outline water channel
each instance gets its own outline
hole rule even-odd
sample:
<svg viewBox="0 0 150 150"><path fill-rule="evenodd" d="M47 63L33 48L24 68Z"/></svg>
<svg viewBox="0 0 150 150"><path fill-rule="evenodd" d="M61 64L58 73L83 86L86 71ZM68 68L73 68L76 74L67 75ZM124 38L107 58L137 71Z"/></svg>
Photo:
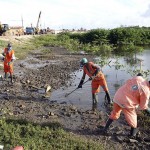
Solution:
<svg viewBox="0 0 150 150"><path fill-rule="evenodd" d="M128 79L137 74L140 70L141 68L142 72L148 72L145 78L150 79L150 66L149 68L150 60L150 48L144 50L144 52L137 54L131 58L132 57L113 57L108 59L109 64L103 65L102 70L105 75L109 89L112 99L117 89ZM92 105L91 86L91 81L88 81L88 82L84 84L82 89L78 89L66 97L65 95L76 89L79 83L82 76L82 70L79 69L79 70L71 74L74 78L72 86L71 86L67 88L61 88L55 91L51 94L50 100L57 100L57 102L65 102L76 105L80 108L87 110L92 109ZM98 109L103 109L104 100L105 94L102 88L101 91L98 95L99 96ZM99 62L99 57L95 58L95 63ZM141 62L137 60L142 60L142 65L139 63ZM88 78L88 76L85 80L85 82Z"/></svg>

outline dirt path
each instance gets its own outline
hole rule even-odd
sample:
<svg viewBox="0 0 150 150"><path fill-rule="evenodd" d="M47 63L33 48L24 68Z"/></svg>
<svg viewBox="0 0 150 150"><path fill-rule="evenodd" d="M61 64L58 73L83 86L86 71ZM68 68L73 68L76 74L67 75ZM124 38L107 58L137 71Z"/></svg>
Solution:
<svg viewBox="0 0 150 150"><path fill-rule="evenodd" d="M13 85L8 81L0 81L0 86L2 87L0 90L0 110L1 116L10 117L20 118L39 123L43 123L57 121L61 123L64 127L67 130L88 138L92 138L104 144L105 148L108 149L112 148L113 149L149 149L150 143L145 141L141 138L134 140L128 139L126 135L128 134L129 128L124 120L124 118L122 115L120 121L114 123L112 127L114 134L110 136L103 136L99 131L99 126L104 124L110 112L110 108L106 108L105 112L99 110L94 112L91 110L84 111L77 107L66 102L59 103L58 101L49 101L48 97L50 96L51 92L61 87L66 86L70 86L72 83L72 79L73 77L69 75L74 71L79 69L79 60L85 56L80 54L71 54L63 48L55 47L49 47L51 54L44 54L37 50L32 53L24 60L17 60L14 65L15 71L14 77L15 81ZM46 94L45 91L49 85L51 87L51 91ZM87 55L86 56L89 60L93 60L93 56ZM147 134L141 135L148 138Z"/></svg>

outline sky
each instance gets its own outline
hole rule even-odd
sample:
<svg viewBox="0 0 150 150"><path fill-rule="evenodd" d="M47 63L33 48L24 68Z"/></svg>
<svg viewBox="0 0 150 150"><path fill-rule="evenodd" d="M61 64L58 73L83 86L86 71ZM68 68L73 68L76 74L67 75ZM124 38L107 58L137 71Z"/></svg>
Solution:
<svg viewBox="0 0 150 150"><path fill-rule="evenodd" d="M41 17L38 25L42 28L48 28L57 30L64 29L78 29L82 28L87 29L95 29L99 28L108 29L116 28L122 26L140 26L150 27L150 0L0 0L0 22L3 24L8 24L11 26L25 26L23 27L32 26L37 26L38 17L41 10Z"/></svg>

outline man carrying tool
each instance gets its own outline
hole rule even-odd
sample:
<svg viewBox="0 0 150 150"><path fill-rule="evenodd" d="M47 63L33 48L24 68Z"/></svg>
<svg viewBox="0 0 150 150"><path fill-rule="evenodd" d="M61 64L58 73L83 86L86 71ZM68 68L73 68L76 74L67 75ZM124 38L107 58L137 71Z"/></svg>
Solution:
<svg viewBox="0 0 150 150"><path fill-rule="evenodd" d="M137 116L136 109L139 105L140 110L144 110L146 113L150 115L150 109L148 106L149 99L150 95L150 81L147 81L143 78L141 73L138 74L138 75L126 81L126 82L123 86L118 89L114 97L113 103L114 101L113 108L113 109L108 119L104 128L101 132L104 134L107 134L108 132L109 127L113 121L118 119L119 118L122 111L123 111L126 120L130 127L131 127L130 134L131 137L136 137L137 133L138 133L137 124Z"/></svg>
<svg viewBox="0 0 150 150"><path fill-rule="evenodd" d="M100 70L100 67L95 64L92 62L87 62L89 61L85 58L82 58L80 61L80 67L83 67L83 75L80 82L78 86L78 88L82 88L82 86L84 82L86 74L90 77L90 80L92 80L91 87L92 85L92 94L93 106L97 104L98 100L98 94L100 91L100 86L102 87L106 94L107 100L108 100L108 104L112 103L111 102L111 99L109 94L107 85L104 75Z"/></svg>
<svg viewBox="0 0 150 150"><path fill-rule="evenodd" d="M3 61L4 59L4 74L5 72L4 78L7 79L8 77L8 73L10 73L11 83L13 83L13 61L15 60L15 56L14 51L12 48L12 46L9 42L6 48L5 48L3 53L2 54L4 57Z"/></svg>

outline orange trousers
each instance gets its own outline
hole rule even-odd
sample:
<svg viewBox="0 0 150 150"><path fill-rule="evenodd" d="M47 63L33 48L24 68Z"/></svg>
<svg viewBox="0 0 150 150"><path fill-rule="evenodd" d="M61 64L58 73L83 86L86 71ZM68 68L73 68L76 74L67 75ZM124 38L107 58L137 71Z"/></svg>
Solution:
<svg viewBox="0 0 150 150"><path fill-rule="evenodd" d="M91 87L92 85L92 93L94 94L100 92L100 87L102 87L104 91L108 91L108 88L105 78L100 78L102 79L96 79L92 80Z"/></svg>
<svg viewBox="0 0 150 150"><path fill-rule="evenodd" d="M7 63L4 63L4 72L7 73L8 73L8 72L12 74L13 72L13 64L8 65Z"/></svg>
<svg viewBox="0 0 150 150"><path fill-rule="evenodd" d="M113 120L117 120L120 116L120 115L123 110L123 113L127 122L131 127L136 128L137 128L137 118L136 109L134 108L123 108L118 105L119 104L114 103L113 105L113 109L110 116L108 117Z"/></svg>

